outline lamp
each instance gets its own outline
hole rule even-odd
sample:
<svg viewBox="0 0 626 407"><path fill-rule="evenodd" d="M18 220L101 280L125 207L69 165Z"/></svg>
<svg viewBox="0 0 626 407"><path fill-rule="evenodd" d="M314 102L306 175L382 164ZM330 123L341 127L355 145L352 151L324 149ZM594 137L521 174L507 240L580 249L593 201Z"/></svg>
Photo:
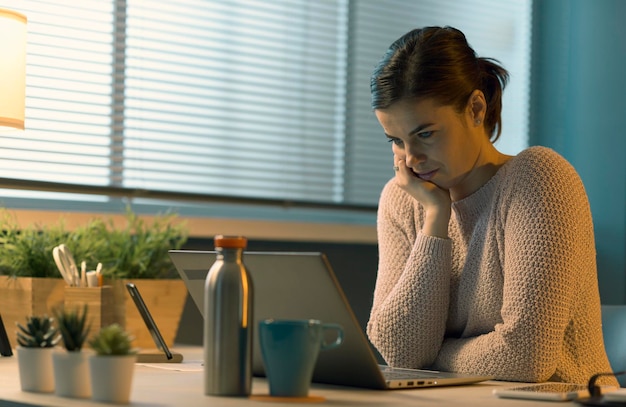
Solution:
<svg viewBox="0 0 626 407"><path fill-rule="evenodd" d="M0 130L7 130L5 128L24 129L25 111L26 46L26 16L10 10L0 9L0 50L1 54L0 61Z"/></svg>

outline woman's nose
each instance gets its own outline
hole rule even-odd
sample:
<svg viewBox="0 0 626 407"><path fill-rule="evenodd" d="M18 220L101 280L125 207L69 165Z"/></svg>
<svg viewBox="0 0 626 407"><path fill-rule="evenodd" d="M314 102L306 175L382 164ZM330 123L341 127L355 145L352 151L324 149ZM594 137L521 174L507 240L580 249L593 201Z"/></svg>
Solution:
<svg viewBox="0 0 626 407"><path fill-rule="evenodd" d="M414 167L422 162L426 161L426 155L414 147L405 149L405 164L409 167Z"/></svg>

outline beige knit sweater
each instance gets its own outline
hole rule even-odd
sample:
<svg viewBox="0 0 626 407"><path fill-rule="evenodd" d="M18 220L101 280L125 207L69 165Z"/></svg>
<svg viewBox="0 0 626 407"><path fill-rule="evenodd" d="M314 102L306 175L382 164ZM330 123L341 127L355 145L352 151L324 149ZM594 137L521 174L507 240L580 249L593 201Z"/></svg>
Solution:
<svg viewBox="0 0 626 407"><path fill-rule="evenodd" d="M453 203L448 240L421 234L423 212L419 203L399 188L392 179L385 187L380 198L378 218L379 269L368 328L369 338L390 365L415 368L429 367L441 370L492 375L501 380L536 382L551 380L584 383L595 373L611 371L603 343L592 218L584 186L573 167L554 151L543 147L532 147L512 158L480 189L467 198Z"/></svg>

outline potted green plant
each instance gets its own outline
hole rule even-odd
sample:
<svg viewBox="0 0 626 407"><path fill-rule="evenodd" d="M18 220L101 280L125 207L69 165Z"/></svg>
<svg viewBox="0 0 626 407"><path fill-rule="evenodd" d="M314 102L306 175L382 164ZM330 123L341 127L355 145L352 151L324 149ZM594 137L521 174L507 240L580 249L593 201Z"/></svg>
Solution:
<svg viewBox="0 0 626 407"><path fill-rule="evenodd" d="M175 213L160 214L149 217L140 217L128 207L121 223L118 217L95 217L70 231L66 229L63 218L55 225L41 226L37 224L21 227L12 213L0 208L0 307L7 325L21 321L28 315L51 313L55 305L64 302L68 305L75 305L74 298L68 303L66 285L57 268L52 255L53 248L62 243L68 247L79 265L85 260L88 270L93 270L101 262L105 284L112 286L108 294L112 299L100 308L107 317L98 322L97 303L90 307L90 313L95 329L116 322L126 329L135 337L137 346L150 346L152 339L135 307L126 304L129 299L124 286L127 279L134 281L139 279L144 299L155 315L159 317L159 326L166 341L173 343L183 310L187 292L184 284L175 271L168 254L169 249L180 249L187 239L186 224L177 221Z"/></svg>
<svg viewBox="0 0 626 407"><path fill-rule="evenodd" d="M103 274L110 279L164 279L177 277L168 254L169 249L179 249L186 242L188 235L185 223L176 222L177 214L173 213L160 214L150 217L140 217L128 206L125 213L125 225L121 226L115 223L113 217L106 218L96 217L70 231L66 229L64 219L60 220L58 224L45 226L36 224L21 226L13 214L0 207L0 275L15 277L25 277L62 278L51 254L54 247L62 243L66 244L78 262L84 260L95 268L98 262L103 264Z"/></svg>
<svg viewBox="0 0 626 407"><path fill-rule="evenodd" d="M132 338L119 324L112 324L103 328L88 342L96 354L89 357L89 364L92 392L92 399L96 401L118 403L129 403L130 394L136 359L136 351L132 346Z"/></svg>
<svg viewBox="0 0 626 407"><path fill-rule="evenodd" d="M168 254L169 249L179 249L186 242L188 234L184 223L175 222L177 215L173 213L160 214L153 217L140 217L128 207L124 217L125 225L116 224L113 218L94 218L84 225L78 227L69 234L66 244L74 254L78 261L84 260L95 269L97 263L102 263L103 267L102 272L105 278L118 280L123 279L166 279L178 278Z"/></svg>
<svg viewBox="0 0 626 407"><path fill-rule="evenodd" d="M55 385L55 394L59 396L83 398L89 397L91 393L87 355L81 350L86 341L90 329L90 325L87 320L88 308L86 304L82 308L78 307L72 309L58 308L54 311L64 350L53 353L53 366Z"/></svg>
<svg viewBox="0 0 626 407"><path fill-rule="evenodd" d="M55 346L58 342L60 338L57 330L53 325L53 319L45 315L43 316L31 316L26 318L26 325L18 324L17 339L18 344L17 349L18 365L21 387L23 391L44 392L52 392L54 389L54 379L52 361L52 354Z"/></svg>
<svg viewBox="0 0 626 407"><path fill-rule="evenodd" d="M24 227L20 226L14 214L0 208L0 307L6 325L11 326L23 322L26 317L33 315L52 314L52 305L63 301L65 283L52 258L52 249L65 239L67 235L63 223L51 226L42 226L34 224Z"/></svg>
<svg viewBox="0 0 626 407"><path fill-rule="evenodd" d="M61 275L52 257L52 251L54 247L64 242L69 237L63 221L55 225L44 226L35 224L22 227L13 214L5 209L0 209L0 274L11 277L54 278L61 279Z"/></svg>
<svg viewBox="0 0 626 407"><path fill-rule="evenodd" d="M90 268L98 263L102 263L102 272L106 285L111 285L115 307L113 321L119 323L134 338L134 345L140 347L154 347L153 337L146 328L141 316L132 302L125 287L126 282L133 282L140 288L145 302L155 317L165 341L172 344L175 339L187 295L187 289L173 267L168 251L181 248L188 236L185 223L178 222L176 213L166 213L151 217L140 217L128 207L122 223L115 223L113 218L96 218L72 231L68 244L78 261L85 260Z"/></svg>

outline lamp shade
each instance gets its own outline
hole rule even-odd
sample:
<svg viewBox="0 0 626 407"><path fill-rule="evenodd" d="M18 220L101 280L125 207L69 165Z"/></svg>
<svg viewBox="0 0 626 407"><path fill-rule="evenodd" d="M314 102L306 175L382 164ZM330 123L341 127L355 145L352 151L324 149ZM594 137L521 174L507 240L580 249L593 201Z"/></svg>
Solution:
<svg viewBox="0 0 626 407"><path fill-rule="evenodd" d="M20 129L24 129L25 110L26 54L26 16L10 10L0 9L0 130L5 127Z"/></svg>

